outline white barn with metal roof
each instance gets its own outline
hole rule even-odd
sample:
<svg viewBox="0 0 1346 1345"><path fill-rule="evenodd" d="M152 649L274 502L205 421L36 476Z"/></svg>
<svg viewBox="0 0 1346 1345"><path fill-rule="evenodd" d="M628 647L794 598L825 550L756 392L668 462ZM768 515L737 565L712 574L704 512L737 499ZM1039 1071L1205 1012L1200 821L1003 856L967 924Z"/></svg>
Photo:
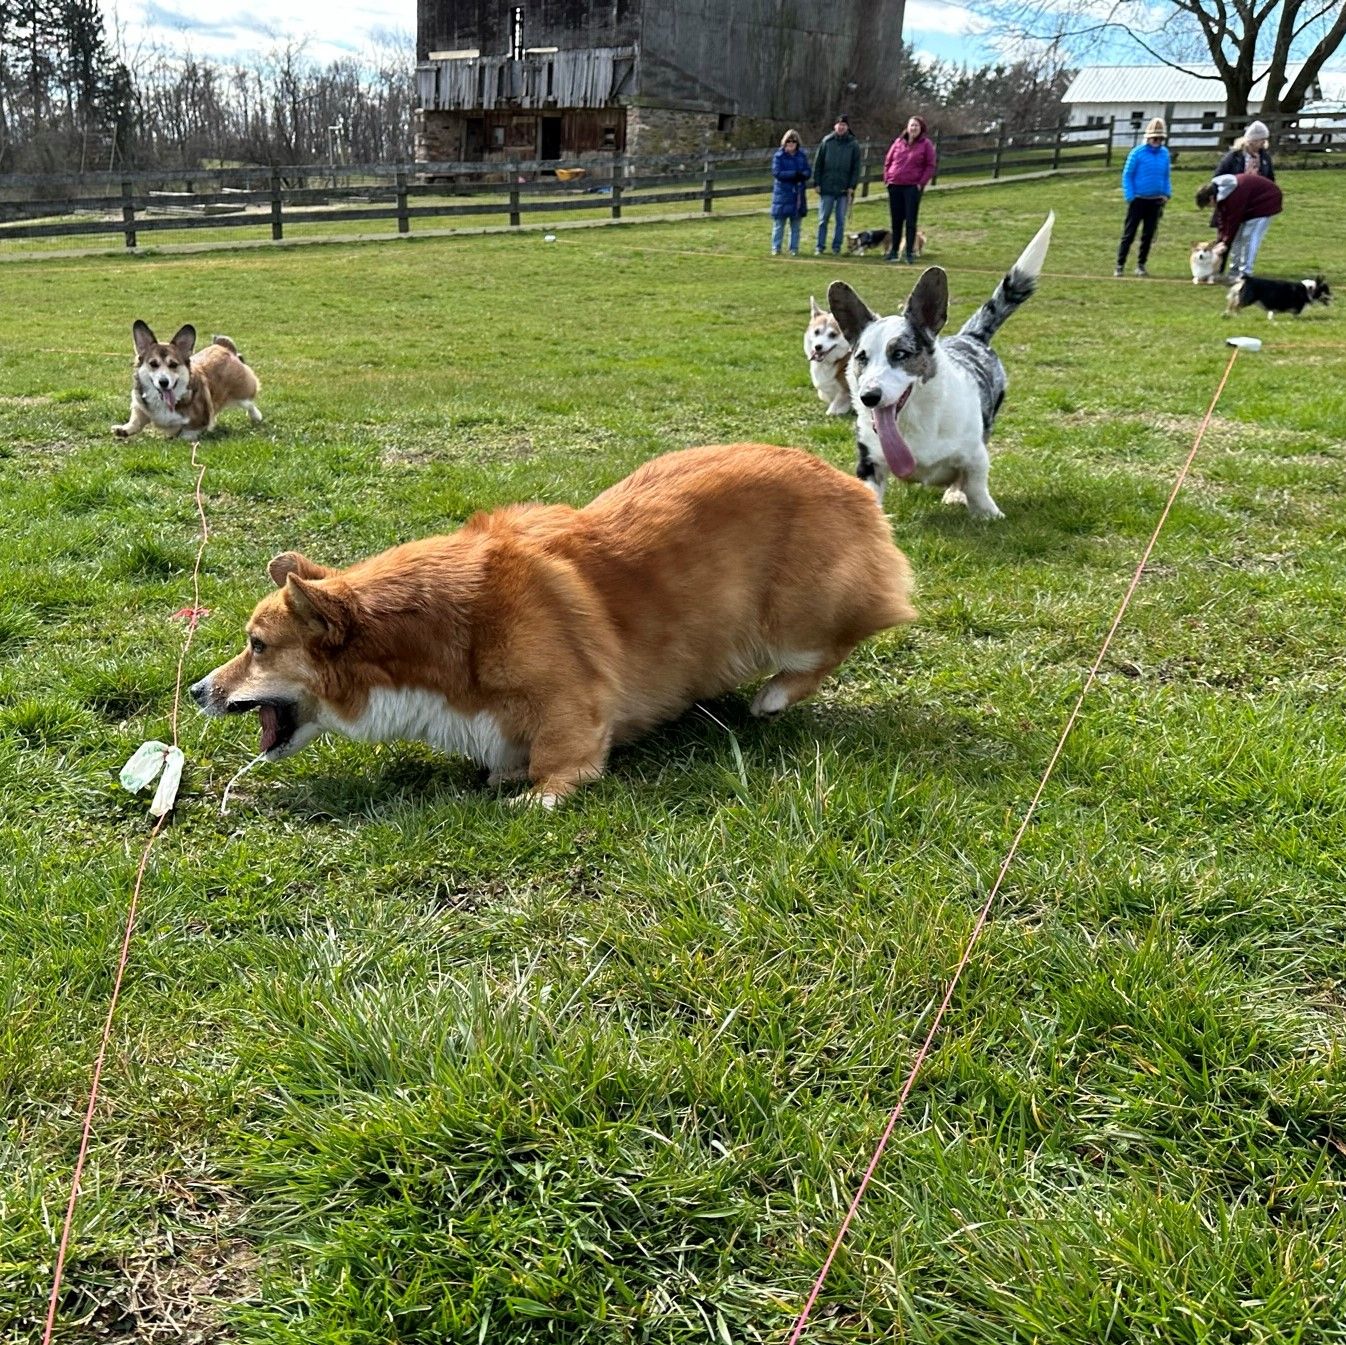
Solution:
<svg viewBox="0 0 1346 1345"><path fill-rule="evenodd" d="M1114 145L1128 148L1141 140L1144 127L1153 116L1190 123L1176 128L1172 138L1185 147L1216 146L1219 142L1226 106L1226 91L1214 66L1195 66L1185 71L1161 64L1087 67L1079 71L1063 95L1069 126L1098 129L1113 125ZM1247 107L1250 121L1259 112L1267 65L1259 65ZM1287 78L1294 79L1303 65L1287 66ZM1321 89L1314 89L1310 97L1321 97Z"/></svg>

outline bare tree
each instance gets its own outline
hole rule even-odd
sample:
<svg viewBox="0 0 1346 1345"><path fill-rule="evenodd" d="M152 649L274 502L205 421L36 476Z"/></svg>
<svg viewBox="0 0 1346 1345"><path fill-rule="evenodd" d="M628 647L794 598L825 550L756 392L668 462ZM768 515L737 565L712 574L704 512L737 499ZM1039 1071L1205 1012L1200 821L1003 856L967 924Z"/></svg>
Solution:
<svg viewBox="0 0 1346 1345"><path fill-rule="evenodd" d="M1193 64L1213 63L1226 92L1227 113L1243 117L1253 93L1259 64L1267 65L1260 105L1265 113L1297 113L1309 97L1324 65L1346 39L1346 5L1340 0L1169 0L1162 22L1155 24L1156 6L1148 0L1115 0L1101 16L1097 0L1066 0L1048 10L1037 0L990 0L978 11L993 22L993 34L1005 40L1033 45L1055 43L1078 59L1095 55L1103 48L1131 47L1161 63L1194 74ZM1302 63L1292 78L1288 67Z"/></svg>

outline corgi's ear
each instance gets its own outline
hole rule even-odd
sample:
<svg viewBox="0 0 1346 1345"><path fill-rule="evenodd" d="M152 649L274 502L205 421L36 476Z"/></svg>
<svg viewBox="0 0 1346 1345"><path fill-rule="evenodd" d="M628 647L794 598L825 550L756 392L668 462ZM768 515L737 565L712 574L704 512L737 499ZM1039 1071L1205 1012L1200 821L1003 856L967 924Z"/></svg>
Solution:
<svg viewBox="0 0 1346 1345"><path fill-rule="evenodd" d="M284 587L290 575L295 574L304 579L325 579L338 571L311 561L300 552L286 552L278 555L269 562L268 569L269 576L277 587Z"/></svg>
<svg viewBox="0 0 1346 1345"><path fill-rule="evenodd" d="M287 579L284 591L287 603L294 616L305 626L310 637L325 646L336 647L346 643L353 624L353 609L340 580L310 580L291 573Z"/></svg>
<svg viewBox="0 0 1346 1345"><path fill-rule="evenodd" d="M196 329L190 324L184 324L173 336L171 343L179 352L182 358L186 361L190 360L196 341Z"/></svg>
<svg viewBox="0 0 1346 1345"><path fill-rule="evenodd" d="M854 290L846 282L834 281L829 286L827 297L830 310L836 320L848 342L854 345L862 331L876 319L876 314L869 309Z"/></svg>
<svg viewBox="0 0 1346 1345"><path fill-rule="evenodd" d="M948 284L946 271L938 267L931 267L923 273L907 300L905 313L909 321L928 332L933 338L946 324L948 313Z"/></svg>
<svg viewBox="0 0 1346 1345"><path fill-rule="evenodd" d="M811 318L815 319L825 311L817 305L815 297L811 295L810 300Z"/></svg>
<svg viewBox="0 0 1346 1345"><path fill-rule="evenodd" d="M138 357L143 358L146 351L157 344L156 337L148 325L142 320L136 319L133 324L132 330L134 346Z"/></svg>

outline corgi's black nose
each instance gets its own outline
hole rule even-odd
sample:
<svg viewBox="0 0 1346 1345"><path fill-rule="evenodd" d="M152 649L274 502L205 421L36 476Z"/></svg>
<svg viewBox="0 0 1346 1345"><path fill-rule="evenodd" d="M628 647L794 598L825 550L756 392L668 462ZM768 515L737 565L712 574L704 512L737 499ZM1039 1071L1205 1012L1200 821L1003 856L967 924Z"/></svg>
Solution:
<svg viewBox="0 0 1346 1345"><path fill-rule="evenodd" d="M879 404L882 395L880 390L876 388L872 388L865 391L861 394L861 401L867 407L873 408Z"/></svg>

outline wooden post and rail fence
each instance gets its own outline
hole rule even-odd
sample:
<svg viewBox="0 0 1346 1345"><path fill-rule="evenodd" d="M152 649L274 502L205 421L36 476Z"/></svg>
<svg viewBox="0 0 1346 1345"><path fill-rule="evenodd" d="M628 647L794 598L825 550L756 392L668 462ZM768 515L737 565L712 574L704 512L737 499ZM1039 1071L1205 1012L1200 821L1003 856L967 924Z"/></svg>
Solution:
<svg viewBox="0 0 1346 1345"><path fill-rule="evenodd" d="M312 224L394 222L397 235L411 234L414 224L447 220L507 223L511 227L576 211L619 221L637 208L681 206L710 215L716 202L761 200L770 193L770 148L673 156L605 156L573 161L540 161L268 166L69 176L0 175L0 241L121 234L126 248L143 246L147 235L196 230L269 229L274 242ZM940 181L959 176L989 179L1110 167L1142 137L1144 127L1111 119L1101 124L1008 133L1003 122L972 135L936 135ZM1341 162L1346 130L1321 132L1287 123L1271 129L1281 163ZM1208 118L1170 119L1170 147L1180 161L1213 163L1233 132ZM863 143L860 197L882 190L882 166L887 144Z"/></svg>

